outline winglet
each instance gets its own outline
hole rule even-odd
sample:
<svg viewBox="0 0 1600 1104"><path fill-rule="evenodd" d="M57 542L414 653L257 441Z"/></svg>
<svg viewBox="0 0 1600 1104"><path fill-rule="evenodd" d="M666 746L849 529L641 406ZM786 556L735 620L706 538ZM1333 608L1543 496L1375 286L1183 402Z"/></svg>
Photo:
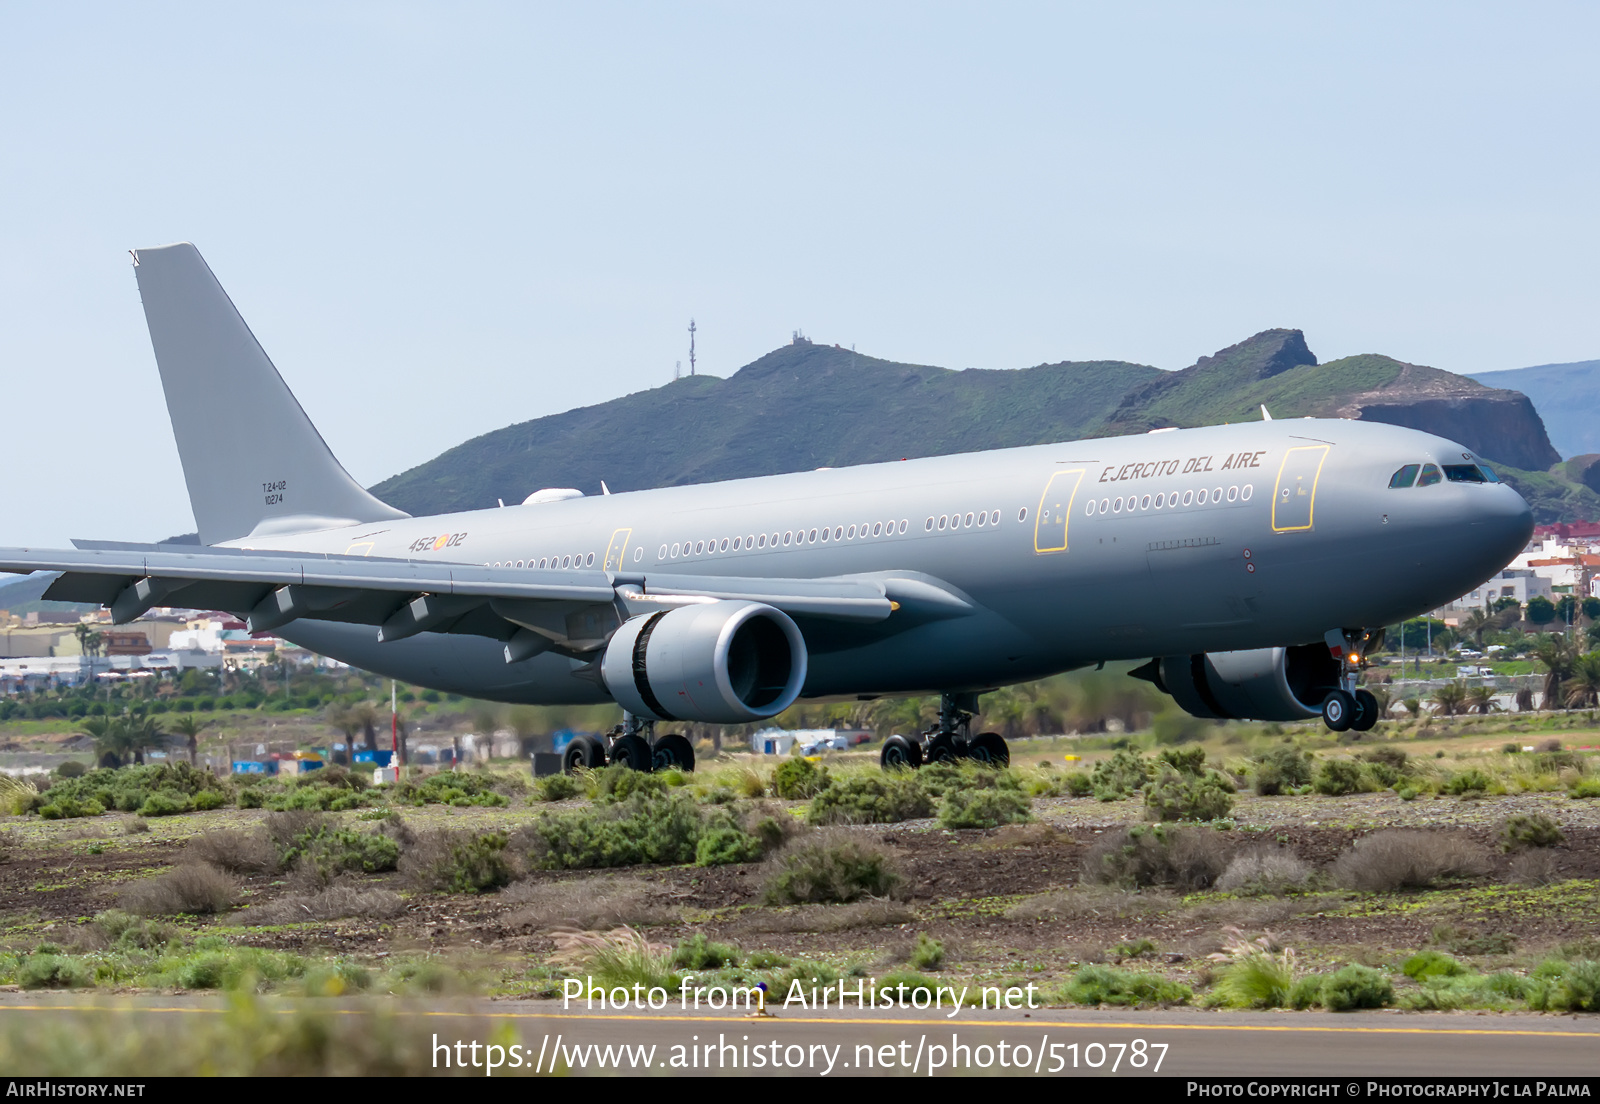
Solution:
<svg viewBox="0 0 1600 1104"><path fill-rule="evenodd" d="M1267 408L1263 403L1260 407L1263 416L1263 420L1269 422L1273 420L1271 415Z"/></svg>

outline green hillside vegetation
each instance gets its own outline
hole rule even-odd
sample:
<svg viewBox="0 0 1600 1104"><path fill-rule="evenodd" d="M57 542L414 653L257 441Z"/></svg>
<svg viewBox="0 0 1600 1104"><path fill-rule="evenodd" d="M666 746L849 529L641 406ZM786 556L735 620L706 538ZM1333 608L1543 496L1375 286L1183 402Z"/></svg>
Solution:
<svg viewBox="0 0 1600 1104"><path fill-rule="evenodd" d="M1153 428L1259 420L1263 403L1275 417L1358 417L1411 426L1457 439L1497 463L1534 504L1540 522L1600 516L1600 496L1565 473L1532 405L1521 394L1488 388L1458 375L1367 353L1320 364L1297 329L1266 330L1175 373L1120 361L1062 362L1018 370L955 370L898 363L800 339L758 359L729 378L695 376L597 405L524 422L480 436L373 488L374 494L416 515L517 503L538 488L571 486L595 494L603 480L614 492L1147 431Z"/></svg>

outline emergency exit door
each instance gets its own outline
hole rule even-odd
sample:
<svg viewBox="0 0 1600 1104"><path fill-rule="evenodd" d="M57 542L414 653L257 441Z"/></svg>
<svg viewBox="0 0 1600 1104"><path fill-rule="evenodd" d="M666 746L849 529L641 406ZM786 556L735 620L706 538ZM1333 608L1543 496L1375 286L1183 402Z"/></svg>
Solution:
<svg viewBox="0 0 1600 1104"><path fill-rule="evenodd" d="M1281 464L1274 497L1272 515L1272 528L1276 533L1311 529L1313 525L1316 486L1330 447L1325 445L1290 447Z"/></svg>
<svg viewBox="0 0 1600 1104"><path fill-rule="evenodd" d="M604 559L603 570L613 572L622 570L626 551L631 533L631 528L616 530L612 536Z"/></svg>
<svg viewBox="0 0 1600 1104"><path fill-rule="evenodd" d="M1076 493L1084 473L1082 468L1053 473L1042 495L1035 520L1034 545L1036 553L1063 552L1068 548L1068 526Z"/></svg>

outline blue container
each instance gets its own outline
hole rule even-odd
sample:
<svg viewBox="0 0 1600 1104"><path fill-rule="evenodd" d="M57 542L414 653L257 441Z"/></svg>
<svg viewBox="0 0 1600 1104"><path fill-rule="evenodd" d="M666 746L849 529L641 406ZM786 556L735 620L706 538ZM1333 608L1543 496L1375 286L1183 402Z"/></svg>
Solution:
<svg viewBox="0 0 1600 1104"><path fill-rule="evenodd" d="M232 774L267 774L267 764L257 761L234 761L232 765Z"/></svg>

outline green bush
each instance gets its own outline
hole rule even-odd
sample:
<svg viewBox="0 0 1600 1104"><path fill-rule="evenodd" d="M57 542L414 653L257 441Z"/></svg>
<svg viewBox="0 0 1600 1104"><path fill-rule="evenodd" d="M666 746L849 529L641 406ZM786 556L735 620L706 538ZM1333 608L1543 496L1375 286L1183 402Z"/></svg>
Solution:
<svg viewBox="0 0 1600 1104"><path fill-rule="evenodd" d="M1095 1006L1099 1005L1132 1006L1186 1004L1193 999L1192 990L1187 986L1153 973L1124 971L1092 965L1082 967L1059 993L1060 998L1071 1003Z"/></svg>
<svg viewBox="0 0 1600 1104"><path fill-rule="evenodd" d="M676 969L693 970L709 970L736 967L740 962L739 950L731 945L708 941L704 933L697 933L674 948L670 964Z"/></svg>
<svg viewBox="0 0 1600 1104"><path fill-rule="evenodd" d="M944 797L939 816L941 826L948 829L991 828L1006 824L1026 822L1031 819L1031 799L1016 790L993 788L994 789L953 790Z"/></svg>
<svg viewBox="0 0 1600 1104"><path fill-rule="evenodd" d="M197 811L208 811L223 807L227 802L226 798L219 790L201 790L192 800L192 808Z"/></svg>
<svg viewBox="0 0 1600 1104"><path fill-rule="evenodd" d="M59 988L80 988L93 986L93 975L81 962L69 957L53 953L36 953L23 960L17 972L18 984L24 989Z"/></svg>
<svg viewBox="0 0 1600 1104"><path fill-rule="evenodd" d="M394 795L398 801L412 805L439 804L459 807L476 806L498 807L508 804L507 798L493 790L494 781L493 777L472 773L471 771L439 771L422 779L404 781L395 788Z"/></svg>
<svg viewBox="0 0 1600 1104"><path fill-rule="evenodd" d="M1552 819L1541 813L1526 814L1511 814L1501 825L1498 835L1501 848L1508 852L1531 848L1544 848L1556 846L1564 841L1564 835Z"/></svg>
<svg viewBox="0 0 1600 1104"><path fill-rule="evenodd" d="M1453 957L1438 951L1424 950L1406 960L1402 966L1402 972L1408 977L1418 980L1461 976L1469 972L1467 967Z"/></svg>
<svg viewBox="0 0 1600 1104"><path fill-rule="evenodd" d="M931 816L933 812L933 799L921 786L915 774L898 773L859 775L841 780L835 779L813 799L808 814L809 822L816 825L839 824L889 823Z"/></svg>
<svg viewBox="0 0 1600 1104"><path fill-rule="evenodd" d="M1551 958L1538 967L1529 978L1528 1006L1537 1011L1578 1012L1600 1011L1600 962L1588 959L1564 960Z"/></svg>
<svg viewBox="0 0 1600 1104"><path fill-rule="evenodd" d="M1590 778L1578 780L1569 790L1569 797L1573 799L1587 799L1600 797L1600 779Z"/></svg>
<svg viewBox="0 0 1600 1104"><path fill-rule="evenodd" d="M1242 956L1224 968L1209 998L1209 1002L1227 1007L1264 1009L1282 1007L1291 1003L1296 985L1292 960L1285 954L1256 953Z"/></svg>
<svg viewBox="0 0 1600 1104"><path fill-rule="evenodd" d="M1493 785L1493 781L1483 770L1476 768L1469 768L1451 775L1441 788L1442 792L1452 795L1480 794L1486 792Z"/></svg>
<svg viewBox="0 0 1600 1104"><path fill-rule="evenodd" d="M138 815L149 817L155 817L181 814L190 811L192 801L185 795L158 791L148 795L137 811Z"/></svg>
<svg viewBox="0 0 1600 1104"><path fill-rule="evenodd" d="M1331 759L1320 763L1312 782L1313 788L1317 793L1333 796L1347 795L1372 789L1372 785L1362 764L1353 760Z"/></svg>
<svg viewBox="0 0 1600 1104"><path fill-rule="evenodd" d="M763 856L764 848L761 839L730 824L723 824L706 830L700 837L696 846L695 863L701 866L708 866L747 863L757 861Z"/></svg>
<svg viewBox="0 0 1600 1104"><path fill-rule="evenodd" d="M1323 980L1320 991L1321 1004L1329 1010L1336 1012L1384 1007L1394 1002L1394 990L1387 976L1378 970L1358 965L1348 965L1329 975Z"/></svg>
<svg viewBox="0 0 1600 1104"><path fill-rule="evenodd" d="M876 979L877 1001L896 1003L906 1007L921 1006L926 1007L931 1003L939 988L939 982L909 969L897 969L889 972ZM920 1001L916 995L920 989L927 993Z"/></svg>
<svg viewBox="0 0 1600 1104"><path fill-rule="evenodd" d="M1114 800L1126 797L1134 791L1142 788L1152 777L1152 767L1135 754L1124 749L1115 752L1112 757L1096 764L1091 775L1094 795L1102 800Z"/></svg>
<svg viewBox="0 0 1600 1104"><path fill-rule="evenodd" d="M943 964L946 952L942 942L935 940L923 933L919 933L908 960L910 965L917 970L939 970Z"/></svg>
<svg viewBox="0 0 1600 1104"><path fill-rule="evenodd" d="M1148 819L1166 822L1179 821L1211 821L1227 817L1233 808L1232 784L1215 771L1200 775L1168 771L1146 789L1145 802Z"/></svg>
<svg viewBox="0 0 1600 1104"><path fill-rule="evenodd" d="M295 836L280 851L280 862L285 867L301 862L325 880L338 872L375 873L396 870L401 847L395 840L381 833L362 832L350 827L340 827L318 821L311 827Z"/></svg>
<svg viewBox="0 0 1600 1104"><path fill-rule="evenodd" d="M665 779L659 775L634 770L624 764L616 763L590 773L590 794L598 804L618 804L638 794L664 794L668 788Z"/></svg>
<svg viewBox="0 0 1600 1104"><path fill-rule="evenodd" d="M572 777L562 772L541 778L535 786L535 794L538 800L545 802L557 802L569 799L578 794L578 785Z"/></svg>
<svg viewBox="0 0 1600 1104"><path fill-rule="evenodd" d="M814 796L827 786L829 779L827 770L802 757L790 757L780 764L773 773L771 788L774 795L784 800L803 800Z"/></svg>
<svg viewBox="0 0 1600 1104"><path fill-rule="evenodd" d="M1292 745L1279 745L1256 757L1253 775L1253 787L1258 795L1268 796L1281 794L1286 789L1297 788L1311 783L1316 763L1311 755Z"/></svg>
<svg viewBox="0 0 1600 1104"><path fill-rule="evenodd" d="M705 827L705 818L689 794L679 793L640 793L620 803L545 814L531 826L532 859L545 869L579 869L616 867L643 864L689 864L697 860L699 842Z"/></svg>
<svg viewBox="0 0 1600 1104"><path fill-rule="evenodd" d="M764 886L765 903L777 905L853 901L865 896L886 897L901 885L903 878L886 850L868 840L834 835L820 835L793 843L775 857L775 871Z"/></svg>
<svg viewBox="0 0 1600 1104"><path fill-rule="evenodd" d="M75 760L66 760L59 764L55 772L58 777L64 779L72 779L81 777L89 770L83 762Z"/></svg>
<svg viewBox="0 0 1600 1104"><path fill-rule="evenodd" d="M265 801L265 796L262 790L256 787L244 787L237 794L237 804L240 809L257 808L263 808Z"/></svg>
<svg viewBox="0 0 1600 1104"><path fill-rule="evenodd" d="M1073 771L1065 774L1063 782L1067 793L1073 797L1088 797L1094 792L1094 782L1092 777L1089 773L1081 771Z"/></svg>
<svg viewBox="0 0 1600 1104"><path fill-rule="evenodd" d="M1204 747L1195 746L1186 748L1167 748L1162 750L1159 755L1160 760L1181 774L1200 775L1205 772L1206 753Z"/></svg>
<svg viewBox="0 0 1600 1104"><path fill-rule="evenodd" d="M226 801L230 789L208 772L196 769L184 762L153 765L93 769L75 778L59 778L45 794L46 803L56 806L53 819L98 815L110 809L137 813L155 793L163 795L155 806L175 812L186 812L196 796L212 790ZM41 817L46 815L44 808L40 808ZM169 809L174 804L182 808Z"/></svg>

